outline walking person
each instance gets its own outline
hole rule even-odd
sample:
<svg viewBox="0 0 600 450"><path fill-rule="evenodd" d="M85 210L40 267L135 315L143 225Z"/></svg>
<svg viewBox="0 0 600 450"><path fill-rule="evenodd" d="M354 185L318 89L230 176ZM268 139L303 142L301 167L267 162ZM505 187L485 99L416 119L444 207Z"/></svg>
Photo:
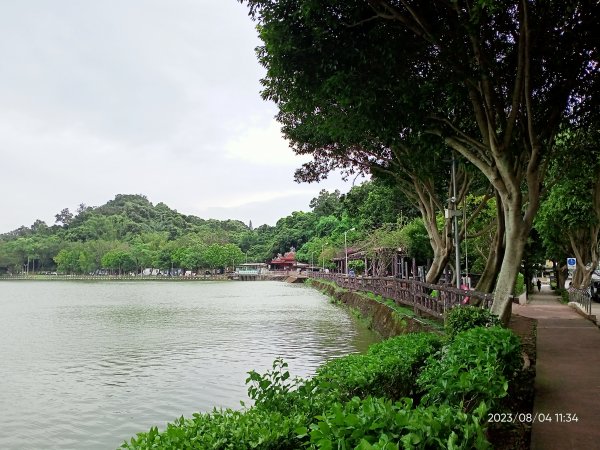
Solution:
<svg viewBox="0 0 600 450"><path fill-rule="evenodd" d="M541 292L541 288L542 284L540 279L538 277L537 282L538 292Z"/></svg>

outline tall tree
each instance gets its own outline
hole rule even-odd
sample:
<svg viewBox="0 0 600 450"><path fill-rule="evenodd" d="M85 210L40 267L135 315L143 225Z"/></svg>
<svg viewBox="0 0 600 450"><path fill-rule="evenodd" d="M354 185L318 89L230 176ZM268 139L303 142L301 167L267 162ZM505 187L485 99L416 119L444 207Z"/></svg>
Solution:
<svg viewBox="0 0 600 450"><path fill-rule="evenodd" d="M310 201L309 206L317 217L328 216L332 215L335 216L339 216L341 208L340 191L336 190L331 193L324 189L322 189L317 197L314 198Z"/></svg>
<svg viewBox="0 0 600 450"><path fill-rule="evenodd" d="M364 158L379 159L380 153L374 153L378 143L392 152L408 137L422 138L423 133L433 134L461 154L485 175L498 193L504 216L506 249L496 286L492 310L506 322L510 314L510 296L521 261L524 246L539 205L540 190L550 158L557 128L565 116L579 117L588 108L597 105L597 41L595 30L599 4L594 0L557 1L514 0L509 2L470 1L338 0L240 0L249 5L252 17L259 21L259 34L265 45L258 50L259 60L267 67L263 96L275 101L280 109L278 118L284 125L284 131L301 130L295 137L297 151L315 152L316 148L335 149ZM332 166L326 158L317 158L314 163L321 170ZM336 117L336 121L322 121L322 115ZM426 150L411 148L411 157ZM348 142L347 137L360 135L364 138Z"/></svg>
<svg viewBox="0 0 600 450"><path fill-rule="evenodd" d="M566 256L575 256L577 261L573 282L574 287L583 288L590 285L592 273L597 269L600 259L600 179L598 175L600 171L600 131L597 127L567 128L557 138L558 157L549 169L548 186L548 195L544 198L536 225L548 249L552 251L554 260L564 261Z"/></svg>
<svg viewBox="0 0 600 450"><path fill-rule="evenodd" d="M69 208L63 208L59 213L55 215L55 221L57 224L61 224L65 226L69 225L73 219L74 215L70 212Z"/></svg>

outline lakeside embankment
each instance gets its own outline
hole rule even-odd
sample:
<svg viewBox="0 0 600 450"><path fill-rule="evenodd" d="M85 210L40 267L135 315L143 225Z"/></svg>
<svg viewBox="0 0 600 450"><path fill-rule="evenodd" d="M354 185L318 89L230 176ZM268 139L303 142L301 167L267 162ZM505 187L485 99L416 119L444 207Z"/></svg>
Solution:
<svg viewBox="0 0 600 450"><path fill-rule="evenodd" d="M354 311L367 323L368 327L374 330L384 339L412 332L440 332L443 324L433 320L416 317L410 309L396 305L383 299L376 300L374 296L370 296L363 293L349 291L338 287L334 284L313 279L309 279L307 283L337 302L342 304Z"/></svg>

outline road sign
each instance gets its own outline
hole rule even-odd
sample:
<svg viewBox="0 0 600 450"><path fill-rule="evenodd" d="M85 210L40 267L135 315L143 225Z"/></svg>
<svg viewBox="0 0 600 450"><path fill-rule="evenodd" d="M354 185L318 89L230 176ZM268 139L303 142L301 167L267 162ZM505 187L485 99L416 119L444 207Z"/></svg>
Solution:
<svg viewBox="0 0 600 450"><path fill-rule="evenodd" d="M570 270L574 270L576 267L576 258L567 258L567 268Z"/></svg>

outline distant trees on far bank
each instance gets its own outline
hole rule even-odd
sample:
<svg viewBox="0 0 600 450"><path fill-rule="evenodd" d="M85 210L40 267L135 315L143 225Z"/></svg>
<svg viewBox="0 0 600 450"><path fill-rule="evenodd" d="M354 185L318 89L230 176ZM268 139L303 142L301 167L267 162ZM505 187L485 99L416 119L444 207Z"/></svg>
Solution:
<svg viewBox="0 0 600 450"><path fill-rule="evenodd" d="M412 217L416 212L394 189L382 183L370 181L355 187L347 194L323 191L310 202L313 211L293 213L280 219L275 226L263 225L253 228L237 220L206 220L195 216L182 214L161 203L154 205L143 195L119 195L102 206L92 207L81 204L74 215L66 208L56 215L56 224L50 226L38 219L31 227L25 227L0 235L0 273L33 273L43 271L56 271L69 274L85 274L104 269L117 273L142 272L146 267L165 271L175 268L193 271L234 268L238 264L248 261L265 262L293 247L299 249L308 244L319 248L319 255L299 251L299 257L305 261L326 259L327 265L344 243L344 232L352 228L356 229L349 237L351 242L361 239L364 235L388 222L395 222L398 217Z"/></svg>

